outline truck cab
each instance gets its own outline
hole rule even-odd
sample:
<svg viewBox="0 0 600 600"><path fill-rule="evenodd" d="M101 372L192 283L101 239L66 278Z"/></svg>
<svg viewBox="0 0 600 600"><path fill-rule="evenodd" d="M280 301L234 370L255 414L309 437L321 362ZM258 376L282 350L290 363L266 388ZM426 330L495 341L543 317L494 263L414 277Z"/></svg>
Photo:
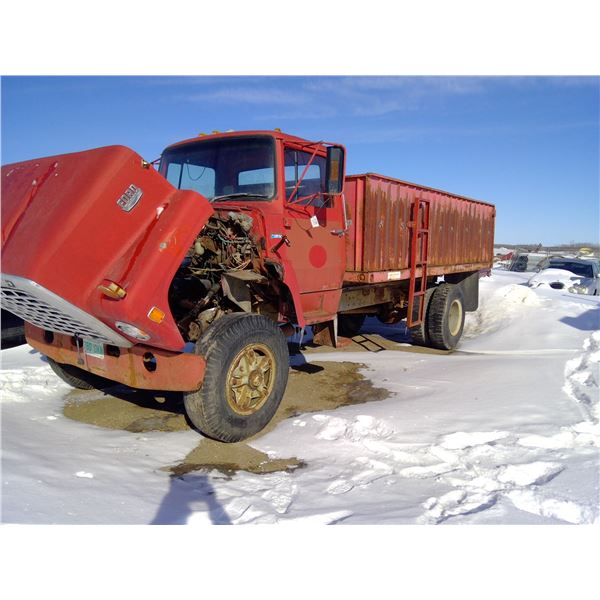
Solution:
<svg viewBox="0 0 600 600"><path fill-rule="evenodd" d="M226 215L231 212L247 215L253 222L251 230L260 260L271 272L279 274L289 300L278 307L280 318L295 322L301 327L333 318L337 311L345 267L345 245L346 215L343 203L344 150L342 146L308 141L276 131L213 134L178 143L165 149L160 162L159 172L176 188L194 190L209 200L217 215ZM242 262L231 266L236 270L244 270L249 266ZM244 261L251 260L246 253Z"/></svg>

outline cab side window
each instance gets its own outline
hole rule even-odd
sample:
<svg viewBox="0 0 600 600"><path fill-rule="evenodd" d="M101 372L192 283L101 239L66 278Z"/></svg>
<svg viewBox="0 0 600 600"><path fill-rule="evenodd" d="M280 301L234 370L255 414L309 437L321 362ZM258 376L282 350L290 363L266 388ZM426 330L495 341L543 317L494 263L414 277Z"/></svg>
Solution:
<svg viewBox="0 0 600 600"><path fill-rule="evenodd" d="M307 170L293 199L299 204L308 204L319 207L327 205L327 197L322 195L326 190L326 184L325 180L326 170L326 157L315 156ZM297 184L312 156L312 152L289 149L285 149L285 178L286 200L289 200ZM318 196L313 196L316 194L322 194Z"/></svg>

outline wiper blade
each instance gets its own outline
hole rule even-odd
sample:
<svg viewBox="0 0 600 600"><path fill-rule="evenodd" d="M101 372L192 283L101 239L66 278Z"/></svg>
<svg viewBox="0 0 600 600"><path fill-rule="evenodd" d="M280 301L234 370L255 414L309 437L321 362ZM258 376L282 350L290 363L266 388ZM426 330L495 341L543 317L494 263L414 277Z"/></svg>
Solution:
<svg viewBox="0 0 600 600"><path fill-rule="evenodd" d="M270 197L264 194L260 194L241 192L237 193L232 193L214 197L210 202L216 202L221 200L238 198L239 197L249 197L267 199Z"/></svg>

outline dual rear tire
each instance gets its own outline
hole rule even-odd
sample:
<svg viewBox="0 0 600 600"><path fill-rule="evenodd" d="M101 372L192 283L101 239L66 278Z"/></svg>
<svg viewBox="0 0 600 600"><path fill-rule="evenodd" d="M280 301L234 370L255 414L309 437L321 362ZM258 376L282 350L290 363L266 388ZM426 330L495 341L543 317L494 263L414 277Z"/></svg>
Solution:
<svg viewBox="0 0 600 600"><path fill-rule="evenodd" d="M422 324L411 329L412 341L417 345L425 346L443 350L454 350L462 335L465 317L464 298L461 287L455 284L443 283L438 286L428 290L425 299L424 315Z"/></svg>
<svg viewBox="0 0 600 600"><path fill-rule="evenodd" d="M365 314L340 314L338 317L338 335L347 338L351 338L357 335L363 326L366 316Z"/></svg>

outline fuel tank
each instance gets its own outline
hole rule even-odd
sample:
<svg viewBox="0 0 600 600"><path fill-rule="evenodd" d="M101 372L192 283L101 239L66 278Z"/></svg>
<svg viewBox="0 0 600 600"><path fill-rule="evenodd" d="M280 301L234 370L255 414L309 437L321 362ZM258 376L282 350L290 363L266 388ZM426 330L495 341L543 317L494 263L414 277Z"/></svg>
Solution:
<svg viewBox="0 0 600 600"><path fill-rule="evenodd" d="M170 350L181 350L184 343L169 310L168 291L171 280L198 232L214 212L208 200L196 192L176 189L136 152L124 146L109 146L80 152L60 155L6 165L1 170L2 200L2 305L26 320L45 329L94 339L123 346L132 345L138 341L115 326L116 321L132 324L150 337L143 343ZM123 298L108 298L98 286L115 284L126 293ZM159 324L148 316L154 306L164 313L164 319Z"/></svg>

